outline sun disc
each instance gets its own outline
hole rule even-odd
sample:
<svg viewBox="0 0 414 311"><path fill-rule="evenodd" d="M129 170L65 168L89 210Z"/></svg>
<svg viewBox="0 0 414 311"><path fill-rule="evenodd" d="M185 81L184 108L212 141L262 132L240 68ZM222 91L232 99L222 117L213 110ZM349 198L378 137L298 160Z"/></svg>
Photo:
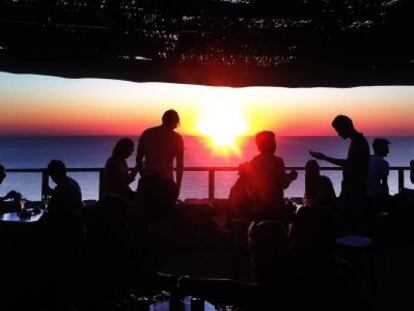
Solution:
<svg viewBox="0 0 414 311"><path fill-rule="evenodd" d="M215 104L211 104L203 105L200 111L200 117L197 126L200 133L210 138L214 147L221 149L233 149L235 152L237 148L236 138L240 136L245 135L247 131L247 122L240 107L230 101L226 102L222 100L220 101L216 101Z"/></svg>

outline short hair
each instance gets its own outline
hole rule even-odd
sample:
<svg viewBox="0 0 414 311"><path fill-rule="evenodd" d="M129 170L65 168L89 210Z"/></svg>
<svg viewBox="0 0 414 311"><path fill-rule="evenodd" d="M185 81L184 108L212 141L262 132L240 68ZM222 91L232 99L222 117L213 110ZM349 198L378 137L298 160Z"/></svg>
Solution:
<svg viewBox="0 0 414 311"><path fill-rule="evenodd" d="M262 145L264 141L265 141L268 139L275 139L275 134L271 131L261 131L255 135L255 138L256 144L258 147Z"/></svg>
<svg viewBox="0 0 414 311"><path fill-rule="evenodd" d="M375 138L372 145L375 153L379 153L384 150L385 147L389 147L388 146L391 142L386 139L382 138Z"/></svg>
<svg viewBox="0 0 414 311"><path fill-rule="evenodd" d="M344 115L337 115L332 122L332 127L336 128L337 127L345 126L349 127L349 126L353 127L353 122L348 116Z"/></svg>
<svg viewBox="0 0 414 311"><path fill-rule="evenodd" d="M112 152L112 156L117 157L118 157L124 154L127 150L131 148L133 149L134 147L134 142L129 138L123 138L119 140L118 140L114 147Z"/></svg>
<svg viewBox="0 0 414 311"><path fill-rule="evenodd" d="M178 113L174 110L172 109L165 111L162 117L162 122L163 124L176 122L177 124L180 120Z"/></svg>
<svg viewBox="0 0 414 311"><path fill-rule="evenodd" d="M53 173L61 175L66 174L66 167L64 163L62 161L58 160L51 160L48 165L47 170L47 171L49 174Z"/></svg>

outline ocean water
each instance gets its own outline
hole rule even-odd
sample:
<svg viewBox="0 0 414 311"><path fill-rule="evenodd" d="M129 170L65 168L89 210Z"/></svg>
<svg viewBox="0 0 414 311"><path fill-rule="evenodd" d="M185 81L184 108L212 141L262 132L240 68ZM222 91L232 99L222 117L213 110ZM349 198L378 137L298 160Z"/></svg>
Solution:
<svg viewBox="0 0 414 311"><path fill-rule="evenodd" d="M0 140L0 163L7 168L45 168L51 159L60 159L70 168L90 168L103 167L112 150L115 143L120 137L108 137L68 136L64 137L42 136L21 136L17 137L3 136ZM253 137L240 138L238 152L221 153L215 150L207 140L201 137L185 136L185 167L226 166L235 166L252 158L257 152ZM321 151L331 156L342 158L346 157L349 141L336 137L277 137L277 154L284 159L286 166L304 166L306 161L310 159L309 150ZM41 178L40 173L8 173L7 177L0 187L0 196L13 189L20 192L29 200L39 200L41 195ZM414 137L387 137L392 143L390 147L391 151L387 159L391 166L408 166L410 160L414 158ZM180 199L195 198L206 198L208 194L208 172L185 172ZM98 173L70 173L79 183L82 189L84 199L98 199ZM216 172L215 197L220 198L226 198L237 177L237 172ZM299 176L285 192L286 196L303 196L304 190L304 173L299 171ZM340 191L341 171L324 171L323 174L331 178L338 195ZM389 179L391 193L396 193L398 188L396 171L391 171ZM405 172L405 187L414 188L409 179L409 173ZM133 167L135 154L129 159L129 164ZM327 163L320 162L320 166L332 166ZM137 181L130 186L135 190ZM138 141L138 137L131 137L134 141ZM370 144L374 138L368 137Z"/></svg>

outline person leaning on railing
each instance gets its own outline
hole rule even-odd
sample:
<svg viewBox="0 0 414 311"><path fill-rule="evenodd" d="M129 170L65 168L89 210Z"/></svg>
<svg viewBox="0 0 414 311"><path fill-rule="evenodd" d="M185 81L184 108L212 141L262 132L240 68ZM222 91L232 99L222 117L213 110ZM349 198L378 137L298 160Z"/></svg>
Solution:
<svg viewBox="0 0 414 311"><path fill-rule="evenodd" d="M0 211L3 212L14 210L18 207L18 202L21 198L21 194L15 191L11 191L6 194L6 195L2 197L0 195ZM5 171L5 170L4 166L0 164L0 183L1 185L7 175Z"/></svg>
<svg viewBox="0 0 414 311"><path fill-rule="evenodd" d="M130 171L128 167L127 160L131 155L134 150L134 142L128 138L121 138L116 144L113 149L111 157L107 161L104 169L103 188L103 195L112 194L118 195L129 201L136 201L136 193L132 191L129 185L135 180L138 173L138 168L137 166Z"/></svg>
<svg viewBox="0 0 414 311"><path fill-rule="evenodd" d="M232 188L230 194L230 203L233 209L237 210L248 202L249 207L243 209L250 209L250 216L257 221L268 219L275 219L284 222L289 218L288 214L290 213L286 207L284 199L284 189L287 189L291 183L296 180L298 173L294 170L287 173L283 159L275 155L276 147L275 134L270 131L263 131L256 134L255 140L259 153L251 161L241 164L239 167L240 178ZM249 214L249 212L244 212L242 213Z"/></svg>
<svg viewBox="0 0 414 311"><path fill-rule="evenodd" d="M183 139L180 134L174 131L180 125L180 119L178 113L174 110L167 110L162 117L162 124L145 130L140 136L137 148L137 154L136 161L139 173L141 177L138 184L137 192L143 196L146 206L151 206L152 211L157 209L165 211L175 204L180 192L184 162L184 144ZM174 181L174 160L176 163L176 175Z"/></svg>

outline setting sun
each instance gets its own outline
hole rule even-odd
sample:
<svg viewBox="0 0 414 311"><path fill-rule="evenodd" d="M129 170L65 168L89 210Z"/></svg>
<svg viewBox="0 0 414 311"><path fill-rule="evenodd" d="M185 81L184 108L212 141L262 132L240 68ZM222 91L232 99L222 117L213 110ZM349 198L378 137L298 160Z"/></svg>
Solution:
<svg viewBox="0 0 414 311"><path fill-rule="evenodd" d="M211 139L213 144L216 149L230 149L234 151L238 151L236 140L236 138L246 134L248 129L248 125L240 105L238 105L229 98L221 98L210 98L208 103L204 103L200 105L200 114L197 126L198 131Z"/></svg>

